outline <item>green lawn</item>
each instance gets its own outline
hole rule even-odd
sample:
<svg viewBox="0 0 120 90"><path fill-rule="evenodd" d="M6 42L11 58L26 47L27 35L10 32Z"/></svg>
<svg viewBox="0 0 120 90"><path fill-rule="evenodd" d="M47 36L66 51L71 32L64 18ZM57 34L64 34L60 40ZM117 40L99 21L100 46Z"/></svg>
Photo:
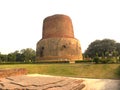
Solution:
<svg viewBox="0 0 120 90"><path fill-rule="evenodd" d="M35 73L44 74L50 75L63 76L77 77L84 78L107 78L116 79L120 79L120 64L13 64L9 65L0 65L0 69L9 68L25 68L29 71L27 72L31 74Z"/></svg>

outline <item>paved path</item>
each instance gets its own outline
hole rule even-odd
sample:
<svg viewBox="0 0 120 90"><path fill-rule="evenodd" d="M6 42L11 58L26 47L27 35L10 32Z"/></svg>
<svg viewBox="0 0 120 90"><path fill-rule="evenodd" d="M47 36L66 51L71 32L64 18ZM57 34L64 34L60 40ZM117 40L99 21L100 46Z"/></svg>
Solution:
<svg viewBox="0 0 120 90"><path fill-rule="evenodd" d="M85 86L87 86L82 90L120 90L120 80L106 79L90 79L82 78L84 81Z"/></svg>

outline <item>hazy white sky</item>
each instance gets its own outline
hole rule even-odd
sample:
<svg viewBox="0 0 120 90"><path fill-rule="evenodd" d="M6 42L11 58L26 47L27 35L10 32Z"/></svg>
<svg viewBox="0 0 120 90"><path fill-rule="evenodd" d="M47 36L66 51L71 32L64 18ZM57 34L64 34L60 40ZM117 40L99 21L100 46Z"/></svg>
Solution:
<svg viewBox="0 0 120 90"><path fill-rule="evenodd" d="M31 48L36 49L36 43L41 39L42 35L42 23L44 18L51 15L58 14L65 14L71 17L74 29L75 37L80 41L83 53L85 50L91 42L97 39L101 39L108 38L116 40L118 42L120 42L120 0L0 0L0 52L3 53L8 53L13 52L16 50L20 50L26 48Z"/></svg>

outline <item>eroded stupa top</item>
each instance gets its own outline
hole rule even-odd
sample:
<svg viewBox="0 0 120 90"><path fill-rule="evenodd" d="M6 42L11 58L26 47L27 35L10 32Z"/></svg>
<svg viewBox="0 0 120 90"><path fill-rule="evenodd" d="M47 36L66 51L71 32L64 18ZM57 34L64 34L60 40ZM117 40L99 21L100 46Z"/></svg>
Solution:
<svg viewBox="0 0 120 90"><path fill-rule="evenodd" d="M43 39L48 38L52 38L57 37L55 38L59 37L72 38L74 38L74 34L73 29L72 22L69 16L64 15L60 14L55 14L57 15L50 16L44 19L43 24L43 33L42 37Z"/></svg>

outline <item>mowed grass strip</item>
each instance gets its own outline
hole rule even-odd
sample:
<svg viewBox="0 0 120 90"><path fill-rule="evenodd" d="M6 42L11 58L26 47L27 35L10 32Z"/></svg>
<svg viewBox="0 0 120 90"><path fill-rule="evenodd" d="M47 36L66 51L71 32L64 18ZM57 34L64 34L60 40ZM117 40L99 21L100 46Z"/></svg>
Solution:
<svg viewBox="0 0 120 90"><path fill-rule="evenodd" d="M84 78L97 78L112 79L120 79L120 64L13 64L9 65L0 65L0 69L13 68L25 68L27 69L29 74L37 74L35 73L40 74L50 75L63 76L75 77Z"/></svg>

